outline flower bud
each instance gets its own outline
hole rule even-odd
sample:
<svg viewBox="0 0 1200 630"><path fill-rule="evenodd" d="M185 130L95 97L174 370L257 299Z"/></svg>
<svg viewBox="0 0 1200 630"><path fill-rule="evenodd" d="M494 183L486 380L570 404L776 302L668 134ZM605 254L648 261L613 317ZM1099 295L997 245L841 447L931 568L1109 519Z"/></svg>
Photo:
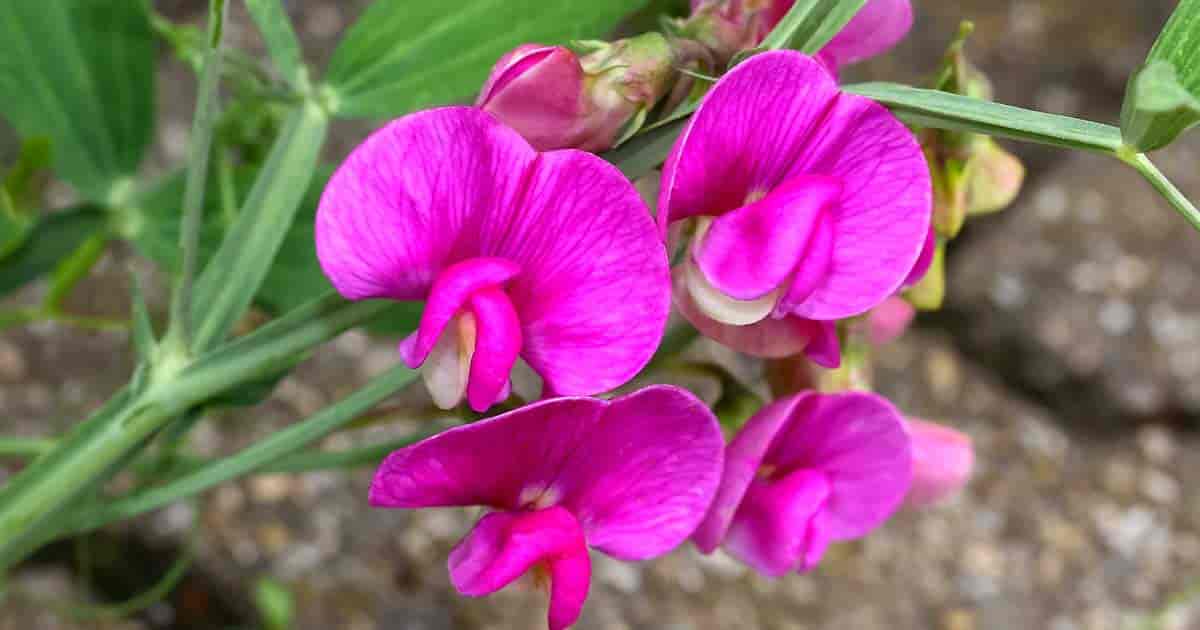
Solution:
<svg viewBox="0 0 1200 630"><path fill-rule="evenodd" d="M908 419L906 424L912 442L913 462L913 479L905 502L910 507L926 507L946 499L965 485L971 474L974 462L974 450L969 436L945 426L917 419Z"/></svg>
<svg viewBox="0 0 1200 630"><path fill-rule="evenodd" d="M500 59L483 87L476 104L519 133L540 151L568 148L597 152L613 147L641 126L647 113L667 91L672 73L670 48L662 34L650 33L616 42L583 42L588 54L581 57L567 48L527 44L518 47Z"/></svg>

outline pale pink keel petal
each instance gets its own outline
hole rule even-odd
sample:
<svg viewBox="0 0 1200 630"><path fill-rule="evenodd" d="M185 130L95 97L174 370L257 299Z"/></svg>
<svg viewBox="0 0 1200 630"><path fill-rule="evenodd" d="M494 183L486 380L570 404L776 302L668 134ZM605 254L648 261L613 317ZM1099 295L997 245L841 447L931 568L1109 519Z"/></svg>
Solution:
<svg viewBox="0 0 1200 630"><path fill-rule="evenodd" d="M495 231L487 240L485 252L519 262L523 271L507 287L523 323L524 345L521 356L541 375L550 390L561 395L589 395L612 389L629 380L647 363L661 339L670 307L670 278L665 244L659 239L653 220L634 188L616 168L590 154L569 150L542 154L530 175L519 207L507 211L518 214L505 232Z"/></svg>
<svg viewBox="0 0 1200 630"><path fill-rule="evenodd" d="M580 616L590 583L590 562L583 532L574 516L562 507L553 507L540 511L515 513L498 512L485 515L450 554L448 563L451 580L457 590L467 596L483 596L503 588L537 565L544 567L551 582L548 618L550 630L559 630L573 624Z"/></svg>
<svg viewBox="0 0 1200 630"><path fill-rule="evenodd" d="M941 501L962 489L970 477L974 462L974 452L970 437L949 427L917 419L908 419L908 430L912 439L914 467L912 485L906 500L907 505L914 507L925 507Z"/></svg>
<svg viewBox="0 0 1200 630"><path fill-rule="evenodd" d="M711 284L725 294L738 300L753 300L774 291L790 276L804 258L812 234L820 223L824 210L841 196L841 181L832 178L804 176L789 181L765 194L763 198L718 216L700 239L695 255L697 265Z"/></svg>
<svg viewBox="0 0 1200 630"><path fill-rule="evenodd" d="M792 413L792 421L776 438L764 459L766 465L779 470L810 468L823 471L830 481L831 493L824 507L828 536L834 540L846 540L863 536L886 520L898 507L909 489L913 471L911 441L898 411L881 396L860 392L848 392L839 394L804 394Z"/></svg>
<svg viewBox="0 0 1200 630"><path fill-rule="evenodd" d="M465 258L486 255L476 251L464 257L460 254L476 248L470 227L503 207L511 211L523 173L537 155L517 133L500 125L485 113L471 107L451 107L415 113L396 120L372 134L337 169L323 192L316 218L316 250L322 268L338 291L348 299L387 298L402 300L423 300L442 268Z"/></svg>
<svg viewBox="0 0 1200 630"><path fill-rule="evenodd" d="M781 318L770 316L770 304L763 304L754 314L758 315L750 325L729 324L731 312L727 307L721 311L724 322L714 319L710 311L696 303L697 296L693 291L695 284L688 284L689 264L685 263L674 270L675 286L674 296L677 309L701 334L737 351L763 358L781 358L803 353L815 362L825 367L835 368L841 363L835 322L819 322L789 315Z"/></svg>
<svg viewBox="0 0 1200 630"><path fill-rule="evenodd" d="M911 29L913 22L913 12L910 0L868 0L851 21L830 41L818 53L834 70L885 53L902 40Z"/></svg>
<svg viewBox="0 0 1200 630"><path fill-rule="evenodd" d="M514 510L532 506L545 507L555 504L560 495L552 487L561 469L577 450L583 435L590 431L608 403L588 398L560 398L535 403L489 419L454 428L390 454L377 471L370 487L370 504L377 507L410 508L483 505L505 510Z"/></svg>
<svg viewBox="0 0 1200 630"><path fill-rule="evenodd" d="M641 560L664 554L686 540L697 527L711 503L720 480L724 442L719 425L707 406L688 391L668 386L652 386L611 402L588 433L581 438L579 448L565 465L554 486L562 495L562 505L577 515L591 546L623 560Z"/></svg>
<svg viewBox="0 0 1200 630"><path fill-rule="evenodd" d="M799 568L801 564L815 566L827 541L820 540L820 533L812 526L830 492L830 483L821 471L800 469L770 483L759 480L752 482L739 507L736 518L725 542L727 550L734 556L768 576L779 577Z"/></svg>

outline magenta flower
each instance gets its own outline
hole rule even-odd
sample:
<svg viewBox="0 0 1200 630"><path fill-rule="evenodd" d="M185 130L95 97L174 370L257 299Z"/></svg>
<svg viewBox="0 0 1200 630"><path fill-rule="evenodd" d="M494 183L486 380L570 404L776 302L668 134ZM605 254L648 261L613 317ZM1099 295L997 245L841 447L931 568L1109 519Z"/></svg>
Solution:
<svg viewBox="0 0 1200 630"><path fill-rule="evenodd" d="M899 412L881 396L859 392L832 394L807 392L774 401L753 417L727 447L724 475L714 503L692 539L705 554L721 547L767 576L780 577L792 571L807 572L816 566L830 542L861 538L884 522L901 504L909 489L913 467L911 442Z"/></svg>
<svg viewBox="0 0 1200 630"><path fill-rule="evenodd" d="M974 463L974 453L971 441L967 435L946 426L922 420L909 418L907 424L912 443L914 463L912 486L906 500L907 505L914 507L925 507L939 502L958 492L970 478Z"/></svg>
<svg viewBox="0 0 1200 630"><path fill-rule="evenodd" d="M550 580L549 628L556 630L572 625L580 615L590 582L588 546L622 560L643 560L664 554L688 538L704 516L721 478L723 439L715 418L705 405L685 390L657 385L609 402L587 398L561 398L539 402L494 418L459 427L389 455L371 484L370 503L376 507L415 508L480 505L491 509L449 555L449 572L454 586L466 596L483 596L501 589L532 568L541 567Z"/></svg>
<svg viewBox="0 0 1200 630"><path fill-rule="evenodd" d="M828 365L832 321L864 313L896 292L914 267L929 233L933 198L928 167L916 138L887 110L873 101L841 92L832 77L814 59L789 50L757 54L724 76L706 97L676 143L664 169L658 214L661 225L692 218L697 226L685 262L675 270L676 299L684 315L702 331L741 352L777 358L803 349L813 358Z"/></svg>
<svg viewBox="0 0 1200 630"><path fill-rule="evenodd" d="M341 294L351 300L378 298L427 301L419 329L400 344L402 359L412 368L420 367L436 403L449 409L465 398L480 412L508 395L510 371L519 355L542 377L548 395L592 395L622 385L644 366L660 341L669 309L669 276L666 253L647 210L632 185L611 165L592 155L572 150L537 154L520 136L475 107L451 107L406 115L376 132L354 151L332 177L322 197L316 220L317 254L325 273Z"/></svg>

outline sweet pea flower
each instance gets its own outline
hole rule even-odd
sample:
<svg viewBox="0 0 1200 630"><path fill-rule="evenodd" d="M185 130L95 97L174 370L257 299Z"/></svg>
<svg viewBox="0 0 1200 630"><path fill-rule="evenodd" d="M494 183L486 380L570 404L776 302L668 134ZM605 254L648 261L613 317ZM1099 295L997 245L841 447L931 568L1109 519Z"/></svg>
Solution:
<svg viewBox="0 0 1200 630"><path fill-rule="evenodd" d="M701 551L708 554L720 547L766 576L780 577L792 571L807 572L816 567L830 542L858 539L875 529L896 511L908 492L913 473L912 444L900 413L881 396L860 392L833 394L805 392L772 402L753 417L727 446L723 479L710 510L692 538Z"/></svg>
<svg viewBox="0 0 1200 630"><path fill-rule="evenodd" d="M589 42L594 50L581 58L568 48L524 44L507 53L497 62L479 94L476 105L514 129L540 151L568 148L597 152L611 148L628 130L637 131L647 113L666 92L672 75L670 46L661 34L650 33L611 43Z"/></svg>
<svg viewBox="0 0 1200 630"><path fill-rule="evenodd" d="M693 218L696 228L684 262L675 269L676 302L683 315L705 334L743 353L778 358L803 351L823 366L834 367L839 363L834 321L864 313L898 291L916 265L929 236L932 196L928 167L915 136L882 106L868 99L841 92L833 78L812 58L793 51L774 51L753 56L723 77L704 99L676 143L664 168L657 215L664 234L667 224Z"/></svg>
<svg viewBox="0 0 1200 630"><path fill-rule="evenodd" d="M592 395L625 383L646 364L661 338L670 306L670 281L665 248L637 191L613 166L590 154L572 150L538 153L516 133L474 107L448 107L408 115L385 126L356 148L333 176L322 196L316 219L316 251L325 274L346 299L426 300L419 328L399 345L402 358L408 366L420 369L437 405L448 410L465 399L480 412L508 396L511 369L519 356L542 378L547 395Z"/></svg>
<svg viewBox="0 0 1200 630"><path fill-rule="evenodd" d="M958 492L970 478L974 463L974 450L969 436L946 426L910 417L906 423L912 443L913 455L913 482L905 503L909 506L918 508L925 507L941 502Z"/></svg>
<svg viewBox="0 0 1200 630"><path fill-rule="evenodd" d="M783 18L794 4L794 0L692 0L691 4L697 35L720 55L727 59L740 50L750 48L760 43ZM913 12L910 0L868 0L858 13L817 54L819 61L835 74L840 68L887 52L907 35L913 24Z"/></svg>
<svg viewBox="0 0 1200 630"><path fill-rule="evenodd" d="M453 429L389 455L376 473L369 492L372 506L407 509L454 506L485 506L491 509L449 555L450 580L466 596L485 596L506 586L531 569L540 568L549 579L549 629L556 630L572 625L580 615L590 585L589 547L621 560L636 561L663 555L687 539L699 524L715 494L721 475L723 441L719 425L710 410L692 394L675 387L653 386L612 401L583 398L561 398L542 401L493 418Z"/></svg>

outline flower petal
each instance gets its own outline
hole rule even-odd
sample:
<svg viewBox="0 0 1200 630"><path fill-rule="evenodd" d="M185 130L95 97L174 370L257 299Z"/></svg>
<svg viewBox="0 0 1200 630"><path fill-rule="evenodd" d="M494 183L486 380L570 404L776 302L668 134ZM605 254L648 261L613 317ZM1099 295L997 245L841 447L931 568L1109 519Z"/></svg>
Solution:
<svg viewBox="0 0 1200 630"><path fill-rule="evenodd" d="M819 54L835 69L879 55L889 50L905 37L912 27L913 15L911 0L868 0L850 22L822 48Z"/></svg>
<svg viewBox="0 0 1200 630"><path fill-rule="evenodd" d="M731 441L726 449L722 479L715 498L704 519L692 537L701 552L710 553L721 545L727 534L731 524L775 437L789 419L800 397L792 396L774 401L755 414Z"/></svg>
<svg viewBox="0 0 1200 630"><path fill-rule="evenodd" d="M634 188L615 167L589 153L569 150L542 154L529 179L518 215L507 232L491 235L487 249L521 264L522 272L507 289L521 317L525 343L521 356L543 377L549 390L560 395L589 395L613 389L633 377L649 360L662 337L670 307L670 277L665 245L658 237L650 214Z"/></svg>
<svg viewBox="0 0 1200 630"><path fill-rule="evenodd" d="M336 171L323 192L316 218L316 249L322 268L338 291L348 299L387 298L402 300L423 300L441 270L455 262L479 256L478 230L481 217L511 213L522 177L537 155L517 133L496 123L489 115L471 107L450 107L414 113L396 120L370 135Z"/></svg>
<svg viewBox="0 0 1200 630"><path fill-rule="evenodd" d="M556 503L558 497L547 493L564 463L578 447L583 436L597 422L608 402L586 398L559 398L537 402L489 419L454 428L390 454L377 471L370 487L370 504L377 507L412 508L482 505L505 510L515 510L530 506L545 507Z"/></svg>
<svg viewBox="0 0 1200 630"><path fill-rule="evenodd" d="M929 270L935 256L937 245L937 239L935 229L931 224L926 240L916 262L903 283L904 287L912 286L920 282Z"/></svg>
<svg viewBox="0 0 1200 630"><path fill-rule="evenodd" d="M724 76L703 100L676 142L664 168L658 215L660 222L671 222L698 215L716 215L742 206L752 193L771 191L789 178L791 164L804 155L808 142L836 102L839 92L836 83L814 62L795 52L769 52L757 55L740 64Z"/></svg>
<svg viewBox="0 0 1200 630"><path fill-rule="evenodd" d="M500 395L508 384L510 375L522 345L520 322L511 302L503 291L494 287L478 291L471 296L471 309L474 314L477 327L477 341L471 361L467 393L468 402L475 411L482 412L501 399Z"/></svg>
<svg viewBox="0 0 1200 630"><path fill-rule="evenodd" d="M704 516L715 494L721 476L724 440L715 417L706 405L688 391L672 386L652 386L611 402L589 432L581 439L579 448L566 463L556 485L562 491L562 504L578 516L591 546L622 560L641 560L664 554L688 539Z"/></svg>
<svg viewBox="0 0 1200 630"><path fill-rule="evenodd" d="M725 542L725 547L731 554L767 576L780 577L801 566L808 568L816 564L825 545L816 540L813 523L832 490L824 472L802 468L789 474L785 478L775 481L753 480L739 508L736 518ZM810 542L816 543L816 555L810 553Z"/></svg>
<svg viewBox="0 0 1200 630"><path fill-rule="evenodd" d="M484 257L465 260L448 267L439 273L429 293L418 330L403 340L400 346L401 357L409 367L414 369L421 365L441 336L447 323L464 308L474 292L490 287L501 285L510 280L521 271L518 265L505 259Z"/></svg>
<svg viewBox="0 0 1200 630"><path fill-rule="evenodd" d="M578 619L588 592L590 580L590 563L583 533L576 519L566 510L559 506L535 512L496 512L484 516L464 539L451 551L448 562L451 581L459 592L469 596L483 596L497 591L511 583L536 565L543 564L548 571L551 584L548 618L550 630L558 630L568 627Z"/></svg>
<svg viewBox="0 0 1200 630"><path fill-rule="evenodd" d="M900 297L891 297L870 311L867 317L867 324L868 338L873 345L884 345L901 336L910 325L916 314L915 308L906 300Z"/></svg>
<svg viewBox="0 0 1200 630"><path fill-rule="evenodd" d="M551 392L570 395L599 393L625 383L648 361L661 338L669 308L669 279L666 251L636 190L614 167L593 155L574 150L538 154L518 135L476 108L450 107L412 114L391 123L359 146L333 176L323 196L317 219L317 248L322 268L346 298L424 299L441 273L456 263L477 258L499 258L515 264L521 271L505 287L521 322L524 345L521 355L545 380ZM412 340L411 359L434 342ZM435 321L447 318L440 307Z"/></svg>
<svg viewBox="0 0 1200 630"><path fill-rule="evenodd" d="M842 192L840 180L819 176L802 176L788 181L766 194L764 198L718 216L700 239L694 255L696 263L710 283L725 294L739 300L752 300L765 296L779 287L793 272L806 254L810 239L821 223L824 210L839 198Z"/></svg>
<svg viewBox="0 0 1200 630"><path fill-rule="evenodd" d="M685 262L674 269L675 285L675 303L679 313L702 334L728 347L743 353L762 358L781 358L804 353L821 365L827 367L837 367L840 363L835 322L819 322L788 315L781 318L766 316L751 324L745 325L735 325L713 319L696 301L696 296L692 291L695 285L687 282L689 263ZM722 311L727 316L730 311Z"/></svg>
<svg viewBox="0 0 1200 630"><path fill-rule="evenodd" d="M845 188L836 208L832 209L834 250L826 277L804 301L792 307L792 313L809 319L830 320L861 314L896 291L916 261L929 229L932 195L928 168L915 137L881 105L860 97L841 93L831 76L813 59L789 50L758 54L726 74L706 97L677 142L666 165L659 203L660 221L672 221L701 214L716 215L741 206L752 192L772 190L790 179L806 175L823 175L841 179Z"/></svg>
<svg viewBox="0 0 1200 630"><path fill-rule="evenodd" d="M949 427L917 419L908 419L908 428L913 444L914 469L912 486L906 500L907 505L914 507L924 507L937 503L963 488L970 477L974 462L974 453L970 437Z"/></svg>
<svg viewBox="0 0 1200 630"><path fill-rule="evenodd" d="M860 537L878 526L895 511L909 490L913 470L911 441L898 411L882 397L864 392L847 392L839 394L801 394L784 430L777 435L763 461L767 465L779 470L818 469L828 476L832 490L823 510L828 536L833 540L845 540Z"/></svg>
<svg viewBox="0 0 1200 630"><path fill-rule="evenodd" d="M370 501L373 506L403 508L484 505L503 510L538 509L560 505L577 517L590 545L622 559L641 559L664 553L688 538L707 510L721 476L723 441L717 422L708 407L684 389L657 385L609 402L587 398L558 398L542 401L496 417L453 429L391 454L377 472L371 486Z"/></svg>
<svg viewBox="0 0 1200 630"><path fill-rule="evenodd" d="M577 145L577 140L584 131L580 121L586 112L582 94L584 83L584 72L578 57L566 47L521 46L497 62L477 101L479 107L492 114L517 131L536 149L544 150Z"/></svg>

